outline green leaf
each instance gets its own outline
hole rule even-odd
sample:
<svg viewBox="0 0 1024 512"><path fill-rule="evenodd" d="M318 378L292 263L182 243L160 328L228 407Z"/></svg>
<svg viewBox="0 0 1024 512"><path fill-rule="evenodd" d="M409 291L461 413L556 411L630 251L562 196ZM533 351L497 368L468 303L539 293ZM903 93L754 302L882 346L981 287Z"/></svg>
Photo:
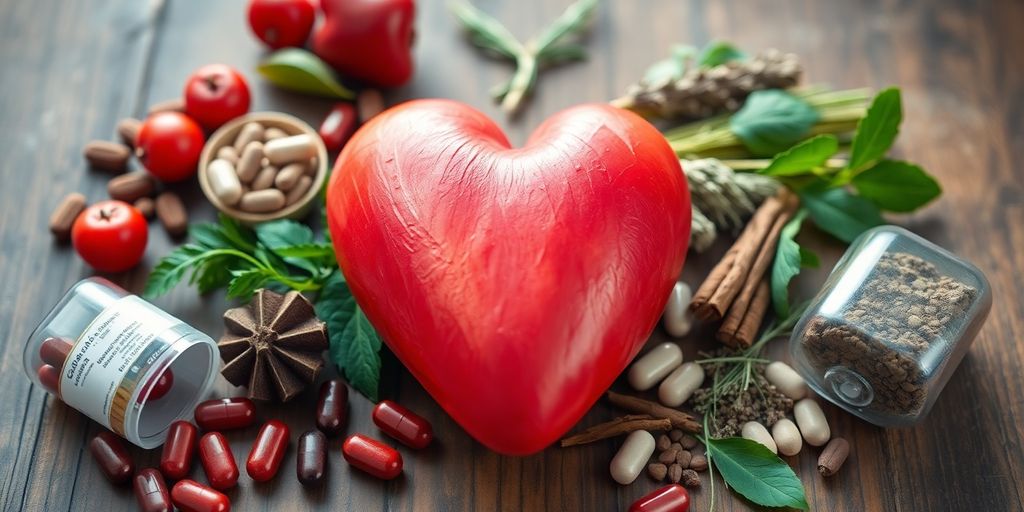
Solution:
<svg viewBox="0 0 1024 512"><path fill-rule="evenodd" d="M722 475L727 484L737 492L756 504L771 507L789 507L805 510L809 508L801 482L790 467L781 459L759 443L743 438L714 439L707 443L709 458Z"/></svg>
<svg viewBox="0 0 1024 512"><path fill-rule="evenodd" d="M732 131L755 156L768 157L785 150L804 138L820 117L819 113L805 101L779 89L767 89L753 92L749 95L742 108L728 120Z"/></svg>
<svg viewBox="0 0 1024 512"><path fill-rule="evenodd" d="M799 251L800 257L800 266L803 268L817 268L821 266L820 257L816 253L800 245Z"/></svg>
<svg viewBox="0 0 1024 512"><path fill-rule="evenodd" d="M771 176L793 176L807 174L811 174L810 170L825 164L829 158L838 151L838 140L834 135L826 134L816 136L803 141L784 151L775 155L768 167L760 170L760 174Z"/></svg>
<svg viewBox="0 0 1024 512"><path fill-rule="evenodd" d="M361 309L356 306L355 313L342 333L342 343L346 346L344 362L344 372L349 384L372 401L377 401L381 364L380 351L382 343L375 330Z"/></svg>
<svg viewBox="0 0 1024 512"><path fill-rule="evenodd" d="M841 240L849 243L866 230L885 223L879 210L873 203L861 197L853 195L843 188L826 188L820 185L804 188L800 193L802 203L809 213L810 217L819 228Z"/></svg>
<svg viewBox="0 0 1024 512"><path fill-rule="evenodd" d="M203 247L193 244L185 244L172 252L161 260L153 269L147 279L142 296L146 298L151 299L165 294L175 287L185 276L189 270L198 265L206 258L206 251Z"/></svg>
<svg viewBox="0 0 1024 512"><path fill-rule="evenodd" d="M848 168L855 174L868 168L875 162L883 157L892 145L897 135L902 116L901 96L899 88L889 88L879 93L874 99L865 116L859 121L856 133L851 146L851 152Z"/></svg>
<svg viewBox="0 0 1024 512"><path fill-rule="evenodd" d="M702 49L698 62L699 66L709 68L721 65L732 61L745 60L746 54L728 42L720 41L716 41L709 44Z"/></svg>
<svg viewBox="0 0 1024 512"><path fill-rule="evenodd" d="M240 224L239 222L225 214L221 213L219 219L220 230L223 237L230 241L231 245L245 253L251 253L255 251L257 240L254 232L250 229Z"/></svg>
<svg viewBox="0 0 1024 512"><path fill-rule="evenodd" d="M260 63L257 69L261 75L273 84L281 88L301 93L337 99L355 99L355 93L340 83L336 77L334 72L327 64L314 54L306 50L298 48L287 48L274 52Z"/></svg>
<svg viewBox="0 0 1024 512"><path fill-rule="evenodd" d="M256 290L265 285L273 276L260 269L252 269L231 271L233 278L230 283L227 290L227 297L248 300Z"/></svg>
<svg viewBox="0 0 1024 512"><path fill-rule="evenodd" d="M647 69L643 77L642 81L648 84L660 84L680 79L688 68L690 63L694 58L697 52L696 48L691 46L673 45L671 51L671 55L667 58L656 62Z"/></svg>
<svg viewBox="0 0 1024 512"><path fill-rule="evenodd" d="M332 244L324 243L306 243L294 245L277 247L273 251L284 258L323 259L334 259L335 255Z"/></svg>
<svg viewBox="0 0 1024 512"><path fill-rule="evenodd" d="M574 43L564 43L549 47L539 54L537 58L543 64L550 65L568 62L586 60L587 56L586 48L582 44Z"/></svg>
<svg viewBox="0 0 1024 512"><path fill-rule="evenodd" d="M942 189L938 182L918 166L904 161L882 160L873 167L855 176L851 182L861 196L871 201L883 210L898 212L910 212L926 204L941 195Z"/></svg>
<svg viewBox="0 0 1024 512"><path fill-rule="evenodd" d="M220 255L206 259L204 264L193 272L193 280L197 287L200 294L206 294L211 292L228 286L234 277L228 263L234 257L227 255Z"/></svg>
<svg viewBox="0 0 1024 512"><path fill-rule="evenodd" d="M803 221L807 215L807 210L801 209L783 228L780 233L770 279L773 308L779 318L788 317L790 310L788 286L793 277L799 274L802 262L801 253L801 248L794 238L800 230Z"/></svg>
<svg viewBox="0 0 1024 512"><path fill-rule="evenodd" d="M221 230L219 224L209 223L198 223L189 226L189 238L196 244L211 249L229 248L233 246L232 241L227 238Z"/></svg>
<svg viewBox="0 0 1024 512"><path fill-rule="evenodd" d="M318 265L306 258L290 256L278 251L285 251L296 246L304 246L313 244L314 235L311 229L304 224L291 220L284 219L259 224L255 229L258 240L275 254L283 258L285 262L314 274L318 271Z"/></svg>

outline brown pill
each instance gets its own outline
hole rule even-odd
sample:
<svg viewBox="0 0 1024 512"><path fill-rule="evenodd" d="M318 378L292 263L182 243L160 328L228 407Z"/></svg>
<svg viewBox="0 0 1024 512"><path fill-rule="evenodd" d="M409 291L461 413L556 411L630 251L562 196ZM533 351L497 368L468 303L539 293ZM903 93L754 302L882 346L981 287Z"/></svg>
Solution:
<svg viewBox="0 0 1024 512"><path fill-rule="evenodd" d="M331 379L322 384L319 391L319 398L316 413L316 425L318 429L328 436L335 437L343 432L346 424L348 407L348 388L341 379Z"/></svg>
<svg viewBox="0 0 1024 512"><path fill-rule="evenodd" d="M152 198L146 197L142 197L135 201L133 205L146 219L151 219L155 212L155 204Z"/></svg>
<svg viewBox="0 0 1024 512"><path fill-rule="evenodd" d="M821 475L827 477L836 474L848 458L850 450L850 445L844 438L836 437L830 440L820 455L818 461L818 470Z"/></svg>
<svg viewBox="0 0 1024 512"><path fill-rule="evenodd" d="M181 98L174 98L165 100L152 104L147 113L150 115L163 112L185 112L185 101Z"/></svg>
<svg viewBox="0 0 1024 512"><path fill-rule="evenodd" d="M155 210L157 216L168 233L173 237L179 237L186 234L188 226L188 214L182 201L178 195L172 192L163 192L156 198L155 205Z"/></svg>
<svg viewBox="0 0 1024 512"><path fill-rule="evenodd" d="M293 163L285 166L278 172L274 182L274 186L283 192L289 192L298 182L299 178L305 174L306 166L302 163Z"/></svg>
<svg viewBox="0 0 1024 512"><path fill-rule="evenodd" d="M132 118L124 118L119 121L116 128L119 136L123 143L129 147L134 148L138 133L142 125L142 121Z"/></svg>
<svg viewBox="0 0 1024 512"><path fill-rule="evenodd" d="M126 172L128 161L131 155L131 149L126 145L119 143L100 140L94 140L86 144L83 150L83 155L92 168L101 170L115 174L120 174Z"/></svg>
<svg viewBox="0 0 1024 512"><path fill-rule="evenodd" d="M261 169L250 185L252 190L263 190L272 187L278 172L277 168L273 166L266 166Z"/></svg>
<svg viewBox="0 0 1024 512"><path fill-rule="evenodd" d="M67 195L63 199L53 211L49 219L49 229L58 241L66 241L70 239L71 231L73 225L78 216L86 208L86 199L84 195L76 192Z"/></svg>
<svg viewBox="0 0 1024 512"><path fill-rule="evenodd" d="M243 211L254 213L265 213L279 210L285 206L286 198L283 192L273 188L262 190L249 192L243 195L238 206Z"/></svg>
<svg viewBox="0 0 1024 512"><path fill-rule="evenodd" d="M42 386L49 392L54 395L59 397L59 392L60 370L53 366L43 364L37 371L37 376Z"/></svg>
<svg viewBox="0 0 1024 512"><path fill-rule="evenodd" d="M327 467L327 442L324 434L316 430L306 431L298 440L296 473L299 481L302 485L310 486L322 483Z"/></svg>
<svg viewBox="0 0 1024 512"><path fill-rule="evenodd" d="M219 159L225 160L233 166L237 165L240 157L239 153L231 146L223 146L217 151L216 158Z"/></svg>
<svg viewBox="0 0 1024 512"><path fill-rule="evenodd" d="M39 351L40 359L46 364L58 368L62 367L73 347L73 342L67 338L57 337L51 337L44 340L40 347Z"/></svg>
<svg viewBox="0 0 1024 512"><path fill-rule="evenodd" d="M261 169L261 163L264 157L264 147L262 143L258 141L254 141L247 144L242 152L237 165L236 170L239 180L244 183L250 183Z"/></svg>
<svg viewBox="0 0 1024 512"><path fill-rule="evenodd" d="M306 195L312 185L312 179L308 176L301 176L297 184L290 190L286 196L286 205L290 205L297 202Z"/></svg>
<svg viewBox="0 0 1024 512"><path fill-rule="evenodd" d="M89 449L105 475L112 483L119 484L127 482L134 472L134 465L128 452L121 440L110 431L102 431L89 442Z"/></svg>
<svg viewBox="0 0 1024 512"><path fill-rule="evenodd" d="M356 100L356 104L360 122L364 123L383 111L385 107L384 99L380 91L375 89L365 89L359 93Z"/></svg>
<svg viewBox="0 0 1024 512"><path fill-rule="evenodd" d="M131 203L142 197L150 196L155 191L155 182L148 173L139 171L118 176L109 181L107 186L108 192L111 198Z"/></svg>

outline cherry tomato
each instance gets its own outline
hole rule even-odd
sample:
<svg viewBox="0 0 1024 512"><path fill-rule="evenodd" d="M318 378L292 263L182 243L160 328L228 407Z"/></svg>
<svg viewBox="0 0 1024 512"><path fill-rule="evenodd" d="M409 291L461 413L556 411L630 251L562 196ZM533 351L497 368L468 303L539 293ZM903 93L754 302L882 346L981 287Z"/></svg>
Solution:
<svg viewBox="0 0 1024 512"><path fill-rule="evenodd" d="M326 147L329 152L339 152L355 130L358 116L355 107L352 103L342 102L333 106L319 127L318 132Z"/></svg>
<svg viewBox="0 0 1024 512"><path fill-rule="evenodd" d="M250 105L250 91L244 76L232 67L222 64L211 64L196 69L187 81L184 92L186 114L207 129L212 131L231 120L248 112Z"/></svg>
<svg viewBox="0 0 1024 512"><path fill-rule="evenodd" d="M193 176L196 172L204 141L203 132L199 125L189 117L179 112L161 112L149 116L142 125L138 133L136 143L136 152L146 170L156 177L166 182L180 181Z"/></svg>
<svg viewBox="0 0 1024 512"><path fill-rule="evenodd" d="M140 212L130 204L115 200L105 200L97 203L89 207L78 216L72 227L72 243L77 252L87 264L102 272L120 272L132 268L141 260L147 244L148 236L147 222Z"/></svg>
<svg viewBox="0 0 1024 512"><path fill-rule="evenodd" d="M304 46L313 26L316 14L314 4L308 0L253 0L249 2L248 17L250 27L254 35L270 47L275 49L292 46L299 47Z"/></svg>

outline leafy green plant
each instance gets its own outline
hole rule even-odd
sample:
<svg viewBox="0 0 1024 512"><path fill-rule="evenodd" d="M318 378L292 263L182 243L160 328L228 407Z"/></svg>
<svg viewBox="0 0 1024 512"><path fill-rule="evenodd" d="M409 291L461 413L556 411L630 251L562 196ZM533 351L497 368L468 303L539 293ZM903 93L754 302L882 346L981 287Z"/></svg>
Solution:
<svg viewBox="0 0 1024 512"><path fill-rule="evenodd" d="M809 509L802 483L788 464L761 444L751 440L739 437L714 439L706 434L699 439L705 444L709 467L713 464L728 485L734 490L749 500L759 505L771 507L787 507L805 510Z"/></svg>
<svg viewBox="0 0 1024 512"><path fill-rule="evenodd" d="M316 55L306 50L298 48L285 48L272 53L259 64L257 71L267 80L278 87L300 93L336 99L350 100L355 98L355 93L340 82L332 69Z"/></svg>
<svg viewBox="0 0 1024 512"><path fill-rule="evenodd" d="M682 78L685 73L695 65L699 68L708 69L729 62L743 60L747 58L746 54L728 42L715 41L708 44L701 50L689 45L672 45L669 57L655 62L645 71L643 81L647 83L661 83Z"/></svg>
<svg viewBox="0 0 1024 512"><path fill-rule="evenodd" d="M376 402L379 384L381 340L355 301L337 264L331 243L317 241L312 230L304 224L289 220L281 220L264 223L251 229L241 225L229 217L221 215L218 223L201 223L190 226L190 242L178 248L160 261L149 275L143 294L148 299L165 294L187 277L189 283L197 286L201 294L226 287L228 297L248 301L257 288L266 287L317 293L315 304L318 316L327 323L330 342L329 354L355 389Z"/></svg>

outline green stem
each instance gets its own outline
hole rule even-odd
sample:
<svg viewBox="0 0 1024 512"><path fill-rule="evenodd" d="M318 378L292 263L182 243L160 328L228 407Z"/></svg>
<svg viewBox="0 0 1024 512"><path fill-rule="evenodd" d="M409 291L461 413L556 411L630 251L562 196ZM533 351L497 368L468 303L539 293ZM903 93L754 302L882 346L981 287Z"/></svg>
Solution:
<svg viewBox="0 0 1024 512"><path fill-rule="evenodd" d="M256 258L250 255L235 249L217 249L208 252L207 256L220 255L228 255L237 257L246 261L262 271L272 274L277 281L297 291L317 291L323 286L311 279L303 281L297 281L292 279L285 275L278 273L275 269Z"/></svg>
<svg viewBox="0 0 1024 512"><path fill-rule="evenodd" d="M536 81L538 71L536 54L534 48L530 48L521 53L516 57L517 68L515 73L509 83L508 92L505 94L501 104L502 108L506 113L511 114L515 113L521 105L522 101L533 86Z"/></svg>

